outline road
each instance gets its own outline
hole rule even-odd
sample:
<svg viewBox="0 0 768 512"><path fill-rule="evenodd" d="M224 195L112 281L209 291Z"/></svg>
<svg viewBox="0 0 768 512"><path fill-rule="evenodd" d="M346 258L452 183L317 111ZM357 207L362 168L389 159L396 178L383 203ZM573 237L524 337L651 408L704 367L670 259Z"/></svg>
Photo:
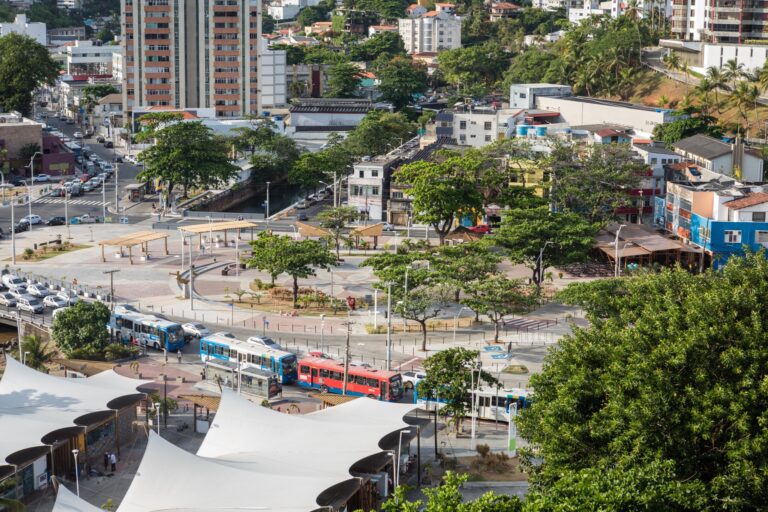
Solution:
<svg viewBox="0 0 768 512"><path fill-rule="evenodd" d="M82 196L69 198L68 213L70 218L86 214L101 217L103 213L104 197L108 208L114 205L114 177L107 182L103 192L101 186L93 191L84 193ZM32 213L41 216L45 221L52 216L65 216L65 199L60 197L56 198L43 196L36 199L32 205ZM135 183L137 175L141 169L127 162L119 165L118 182L121 199L125 194L124 190L127 185ZM92 138L83 140L84 147L106 161L112 162L117 154L115 150L106 148ZM52 112L48 111L49 117L44 121L49 125L57 129L69 137L73 137L75 131L82 130L76 125L68 125L64 122L52 117ZM0 208L0 227L7 232L11 224L11 213L10 208ZM47 184L36 185L33 194L36 198L45 189L50 189L54 182ZM29 206L16 208L15 216L17 220L29 214ZM130 223L145 218L143 217L133 218L128 214Z"/></svg>

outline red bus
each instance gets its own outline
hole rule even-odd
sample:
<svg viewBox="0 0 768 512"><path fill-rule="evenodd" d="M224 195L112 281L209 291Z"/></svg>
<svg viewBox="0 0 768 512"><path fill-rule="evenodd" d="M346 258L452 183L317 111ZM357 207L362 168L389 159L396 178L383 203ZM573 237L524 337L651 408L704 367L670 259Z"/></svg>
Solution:
<svg viewBox="0 0 768 512"><path fill-rule="evenodd" d="M399 373L351 364L348 369L348 377L347 394L351 396L365 396L379 400L396 401L403 397L402 377ZM297 384L303 387L319 389L324 392L343 393L344 364L331 359L315 357L308 357L300 360L298 364L299 370Z"/></svg>

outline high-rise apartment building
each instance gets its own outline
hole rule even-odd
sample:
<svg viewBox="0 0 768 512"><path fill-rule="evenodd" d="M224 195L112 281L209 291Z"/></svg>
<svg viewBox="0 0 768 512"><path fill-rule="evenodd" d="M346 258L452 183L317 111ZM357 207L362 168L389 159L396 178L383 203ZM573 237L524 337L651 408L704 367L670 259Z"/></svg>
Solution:
<svg viewBox="0 0 768 512"><path fill-rule="evenodd" d="M768 38L768 20L765 13L768 9L768 2L760 0L673 0L671 20L671 30L679 39L717 43L733 43L742 44L749 40L763 40Z"/></svg>
<svg viewBox="0 0 768 512"><path fill-rule="evenodd" d="M429 11L415 18L398 19L398 27L399 33L403 40L407 52L412 54L421 53L435 53L461 47L461 18L449 12Z"/></svg>
<svg viewBox="0 0 768 512"><path fill-rule="evenodd" d="M259 59L261 42L261 0L121 0L121 22L123 27L124 67L123 103L125 112L130 112L134 106L153 106L176 108L214 108L218 117L227 118L259 113L262 109L261 72Z"/></svg>

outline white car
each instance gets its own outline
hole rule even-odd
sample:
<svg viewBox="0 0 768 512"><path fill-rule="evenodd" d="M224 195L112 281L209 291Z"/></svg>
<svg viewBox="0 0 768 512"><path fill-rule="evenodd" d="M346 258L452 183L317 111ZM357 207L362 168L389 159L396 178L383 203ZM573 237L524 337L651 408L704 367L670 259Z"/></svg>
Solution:
<svg viewBox="0 0 768 512"><path fill-rule="evenodd" d="M396 230L394 225L390 223L385 223L383 227L383 231L393 232Z"/></svg>
<svg viewBox="0 0 768 512"><path fill-rule="evenodd" d="M10 288L15 285L24 285L25 281L21 278L15 275L11 274L3 274L1 279L2 283L6 288Z"/></svg>
<svg viewBox="0 0 768 512"><path fill-rule="evenodd" d="M91 162L95 162L101 158L97 155L98 154L92 153L89 157L89 159Z"/></svg>
<svg viewBox="0 0 768 512"><path fill-rule="evenodd" d="M40 284L32 284L27 287L27 293L35 297L39 297L40 298L49 296L51 294L49 290L44 286Z"/></svg>
<svg viewBox="0 0 768 512"><path fill-rule="evenodd" d="M210 335L211 333L203 324L197 323L186 323L181 326L185 334L185 335L197 338L201 338Z"/></svg>
<svg viewBox="0 0 768 512"><path fill-rule="evenodd" d="M86 224L96 223L97 221L96 217L93 217L87 214L85 214L77 218L79 223Z"/></svg>
<svg viewBox="0 0 768 512"><path fill-rule="evenodd" d="M426 377L426 373L422 370L417 370L415 371L411 371L401 372L402 382L403 380L403 385L406 390L410 390L414 389L417 384Z"/></svg>
<svg viewBox="0 0 768 512"><path fill-rule="evenodd" d="M39 215L32 214L34 215L28 215L22 218L20 222L26 222L33 225L40 224L44 221L42 219Z"/></svg>
<svg viewBox="0 0 768 512"><path fill-rule="evenodd" d="M0 305L11 307L15 307L16 303L16 298L12 294L8 292L3 292L5 293L0 293Z"/></svg>
<svg viewBox="0 0 768 512"><path fill-rule="evenodd" d="M34 176L34 178L33 182L47 182L51 181L51 176L47 174L39 174Z"/></svg>
<svg viewBox="0 0 768 512"><path fill-rule="evenodd" d="M76 139L82 139L83 137L83 133L79 131L75 131L73 135Z"/></svg>
<svg viewBox="0 0 768 512"><path fill-rule="evenodd" d="M26 294L27 292L27 284L14 284L9 287L9 292L17 299Z"/></svg>
<svg viewBox="0 0 768 512"><path fill-rule="evenodd" d="M61 312L69 308L67 307L59 307L61 308L54 309L52 312L52 318L54 318L55 319L57 315Z"/></svg>
<svg viewBox="0 0 768 512"><path fill-rule="evenodd" d="M52 309L56 309L68 306L68 302L58 296L52 295L48 295L43 300L43 305Z"/></svg>
<svg viewBox="0 0 768 512"><path fill-rule="evenodd" d="M263 346L267 348L280 350L282 348L280 344L268 337L256 336L252 336L247 339L248 342L254 344Z"/></svg>
<svg viewBox="0 0 768 512"><path fill-rule="evenodd" d="M110 174L113 172L113 168L112 164L105 162L100 165L101 169L106 172L108 176Z"/></svg>
<svg viewBox="0 0 768 512"><path fill-rule="evenodd" d="M36 298L29 295L24 295L17 298L17 302L16 306L18 310L25 311L32 313L44 313L44 307L40 300Z"/></svg>
<svg viewBox="0 0 768 512"><path fill-rule="evenodd" d="M72 305L76 304L79 300L75 293L70 290L63 290L58 292L56 296L63 300L67 302L68 305Z"/></svg>

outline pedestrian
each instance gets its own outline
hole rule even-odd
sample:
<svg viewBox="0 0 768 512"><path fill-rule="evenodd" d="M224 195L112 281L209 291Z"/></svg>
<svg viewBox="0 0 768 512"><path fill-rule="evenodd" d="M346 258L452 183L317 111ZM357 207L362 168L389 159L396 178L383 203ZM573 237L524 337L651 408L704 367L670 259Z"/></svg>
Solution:
<svg viewBox="0 0 768 512"><path fill-rule="evenodd" d="M104 455L103 463L104 467L104 472L106 473L108 469L110 460L110 457L109 453L105 452Z"/></svg>
<svg viewBox="0 0 768 512"><path fill-rule="evenodd" d="M113 473L117 471L116 470L117 458L115 453L112 453L110 456L111 470Z"/></svg>
<svg viewBox="0 0 768 512"><path fill-rule="evenodd" d="M182 362L182 353L180 349L177 351L177 355L178 363L181 364Z"/></svg>
<svg viewBox="0 0 768 512"><path fill-rule="evenodd" d="M511 340L508 344L507 349L507 353L510 354L512 353L512 343Z"/></svg>

